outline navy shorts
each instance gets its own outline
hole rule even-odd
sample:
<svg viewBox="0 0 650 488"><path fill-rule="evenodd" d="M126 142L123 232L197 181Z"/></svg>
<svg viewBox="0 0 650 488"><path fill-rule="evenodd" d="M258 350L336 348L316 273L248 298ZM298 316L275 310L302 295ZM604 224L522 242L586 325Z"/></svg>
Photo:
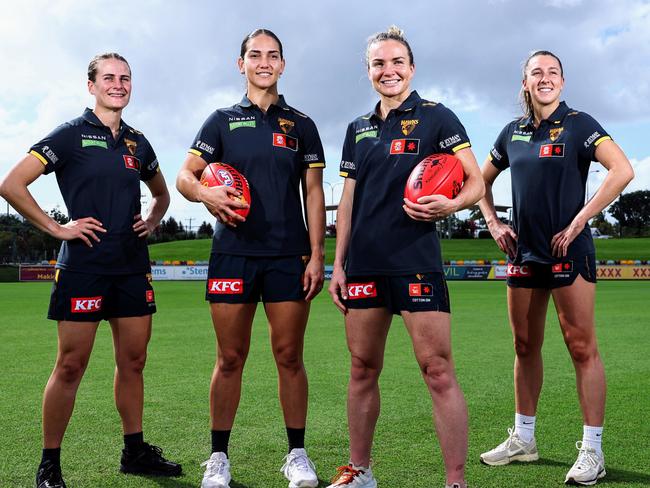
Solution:
<svg viewBox="0 0 650 488"><path fill-rule="evenodd" d="M49 319L60 321L91 322L98 322L105 319L143 316L150 315L156 312L155 296L151 283L151 274L107 275L89 274L57 269L52 289L48 314Z"/></svg>
<svg viewBox="0 0 650 488"><path fill-rule="evenodd" d="M347 277L348 299L342 301L349 309L364 309L384 307L390 310L394 314L399 315L402 311L413 312L432 311L450 313L450 305L448 289L442 272L432 272L413 275L391 276L351 276Z"/></svg>
<svg viewBox="0 0 650 488"><path fill-rule="evenodd" d="M596 269L595 254L590 254L574 260L566 260L553 264L549 264L534 262L525 262L520 265L508 263L507 268L507 285L511 287L520 288L535 288L552 289L572 285L579 274L588 282L596 283Z"/></svg>
<svg viewBox="0 0 650 488"><path fill-rule="evenodd" d="M206 289L206 300L213 303L240 303L277 302L303 300L305 296L303 289L303 277L307 259L301 256L267 257L242 256L212 253L210 259Z"/></svg>

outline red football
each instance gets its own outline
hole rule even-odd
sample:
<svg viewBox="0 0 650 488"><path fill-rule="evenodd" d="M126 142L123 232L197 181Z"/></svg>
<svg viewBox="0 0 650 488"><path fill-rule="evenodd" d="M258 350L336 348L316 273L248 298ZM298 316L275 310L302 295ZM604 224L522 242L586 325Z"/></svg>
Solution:
<svg viewBox="0 0 650 488"><path fill-rule="evenodd" d="M428 156L414 167L407 181L404 192L404 197L413 202L417 202L418 198L435 194L445 196L450 199L455 198L461 190L464 180L464 173L461 161L453 155L447 154L434 154Z"/></svg>
<svg viewBox="0 0 650 488"><path fill-rule="evenodd" d="M207 165L202 174L200 179L200 183L205 186L211 187L220 186L229 186L234 188L241 193L241 197L231 197L234 199L238 199L244 203L247 203L250 207L233 210L238 214L244 217L248 216L250 209L251 200L250 189L247 179L240 173L229 165L220 162L216 162Z"/></svg>

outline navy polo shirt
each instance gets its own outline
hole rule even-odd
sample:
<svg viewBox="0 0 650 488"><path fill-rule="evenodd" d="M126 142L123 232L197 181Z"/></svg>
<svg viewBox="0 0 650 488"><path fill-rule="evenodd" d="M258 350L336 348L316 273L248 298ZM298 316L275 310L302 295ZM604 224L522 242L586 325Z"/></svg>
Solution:
<svg viewBox="0 0 650 488"><path fill-rule="evenodd" d="M39 142L32 146L29 153L38 158L45 167L45 175L54 172L70 218L75 220L86 217L94 217L102 223L107 233L96 233L101 242L92 241L93 247L89 247L79 239L63 242L60 251L56 267L73 271L98 274L125 274L149 272L150 268L146 239L138 237L133 230L134 216L141 213L140 193L140 181L150 180L159 170L157 158L151 146L143 134L121 121L119 136L114 139L110 128L104 125L90 109L86 109L82 116L61 125Z"/></svg>
<svg viewBox="0 0 650 488"><path fill-rule="evenodd" d="M264 112L244 96L241 102L228 108L218 109L209 116L199 131L189 152L201 157L206 163L223 162L238 170L249 181L251 196L251 206L247 220L234 228L217 222L213 239L212 252L235 255L270 256L305 255L311 253L308 234L303 217L302 206L299 190L302 175L306 169L325 167L324 154L320 138L314 122L308 117L286 104L282 96Z"/></svg>
<svg viewBox="0 0 650 488"><path fill-rule="evenodd" d="M340 166L341 177L356 179L353 203L350 241L345 270L352 275L374 274L395 275L436 271L442 271L440 247L434 223L417 221L410 218L402 208L405 183L416 164L430 154L439 153L452 154L471 145L465 129L453 112L441 104L421 99L414 90L400 107L390 111L383 122L376 110L358 118L348 125Z"/></svg>
<svg viewBox="0 0 650 488"><path fill-rule="evenodd" d="M575 111L562 102L558 108L535 129L532 118L519 119L510 123L502 130L489 154L490 161L499 170L511 169L513 213L513 227L518 236L515 264L531 261L549 264L559 262L552 254L551 241L553 236L568 226L584 205L586 182L591 161L595 159L596 148L602 142L611 138L598 123L587 113ZM588 224L568 247L567 259L575 259L595 252Z"/></svg>

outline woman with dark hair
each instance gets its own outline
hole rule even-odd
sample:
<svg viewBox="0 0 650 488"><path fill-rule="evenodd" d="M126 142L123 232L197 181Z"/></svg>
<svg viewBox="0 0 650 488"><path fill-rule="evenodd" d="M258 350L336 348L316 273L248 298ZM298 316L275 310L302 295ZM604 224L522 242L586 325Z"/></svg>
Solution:
<svg viewBox="0 0 650 488"><path fill-rule="evenodd" d="M445 466L447 487L465 488L464 472L467 450L467 411L462 391L456 380L451 351L449 298L443 272L435 222L475 203L483 196L483 183L464 128L453 112L441 104L422 99L409 87L415 71L412 51L401 30L393 26L369 39L366 54L368 77L380 100L372 111L349 124L343 149L340 171L345 181L337 216L337 240L333 274L329 290L334 302L344 315L348 347L351 354L351 369L348 393L348 421L350 440L350 463L341 467L330 488L375 488L377 484L370 466L371 447L380 407L379 384L387 336L393 315L401 315L412 340L415 355L434 405L434 419ZM452 200L440 195L421 197L416 203L403 198L404 187L411 171L424 156L441 152L453 154L461 161L466 177L461 193Z"/></svg>
<svg viewBox="0 0 650 488"><path fill-rule="evenodd" d="M88 90L95 98L95 109L86 109L82 116L60 126L31 148L28 155L11 170L0 186L0 194L20 213L39 229L63 241L57 263L48 316L58 322L58 350L56 362L44 392L43 405L43 427L44 449L36 480L37 488L65 488L60 466L60 446L74 407L76 393L90 357L98 325L104 319L111 324L115 353L115 401L122 420L125 447L122 453L120 471L127 473L173 476L181 474L181 465L163 459L161 449L144 442L142 427L144 389L143 375L155 304L146 238L158 225L169 205L170 197L154 151L143 134L127 125L121 118L122 112L129 102L131 93L131 70L126 60L116 52L95 56L88 68ZM64 225L59 224L42 211L27 188L38 176L55 172L71 221ZM144 181L153 196L145 217L140 213L140 181Z"/></svg>
<svg viewBox="0 0 650 488"><path fill-rule="evenodd" d="M529 56L523 67L522 98L524 116L506 125L498 137L482 169L486 190L485 198L479 203L489 229L498 246L508 255L507 280L507 301L516 354L514 368L516 422L505 442L480 456L484 465L505 465L513 461L530 462L539 458L534 435L537 405L543 382L542 348L548 301L553 298L561 329L575 369L577 388L584 421L582 441L577 443L578 458L564 479L567 484L593 485L606 474L601 444L605 409L606 382L603 365L597 347L594 319L594 303L596 276L595 253L588 222L616 198L633 177L633 170L624 153L592 116L568 107L560 98L564 83L563 69L560 59L550 51L536 51ZM513 209L513 226L506 225L497 218L492 195L492 185L501 172L507 168L511 170ZM598 192L585 204L585 187L591 161L597 161L609 171Z"/></svg>
<svg viewBox="0 0 650 488"><path fill-rule="evenodd" d="M228 444L240 398L242 373L250 345L252 321L259 301L263 302L270 329L271 346L278 371L280 399L290 448L282 470L292 488L318 486L315 469L304 448L307 407L307 378L303 362L303 346L310 301L321 291L324 275L324 198L322 186L323 150L317 130L311 119L288 105L278 91L278 80L286 66L279 38L269 30L259 29L244 37L238 62L239 71L246 77L246 94L240 102L230 107L216 110L203 124L178 175L177 188L190 201L203 203L218 220L213 242L206 291L217 341L217 357L210 388L210 409L212 434L212 454L207 462L202 484L202 488L225 488L231 480ZM234 188L223 186L209 188L201 185L198 177L209 162L225 162L242 173L250 184L252 201L247 219L234 211L247 205L233 199L238 193ZM304 223L300 191L302 185L307 228Z"/></svg>

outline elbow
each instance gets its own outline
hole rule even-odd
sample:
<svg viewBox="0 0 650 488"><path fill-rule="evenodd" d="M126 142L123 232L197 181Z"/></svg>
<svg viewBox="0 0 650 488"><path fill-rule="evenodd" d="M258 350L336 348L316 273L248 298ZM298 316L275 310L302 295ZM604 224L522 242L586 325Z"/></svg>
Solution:
<svg viewBox="0 0 650 488"><path fill-rule="evenodd" d="M5 178L0 181L0 197L4 198L5 200L9 201L10 195L10 186L7 178Z"/></svg>

